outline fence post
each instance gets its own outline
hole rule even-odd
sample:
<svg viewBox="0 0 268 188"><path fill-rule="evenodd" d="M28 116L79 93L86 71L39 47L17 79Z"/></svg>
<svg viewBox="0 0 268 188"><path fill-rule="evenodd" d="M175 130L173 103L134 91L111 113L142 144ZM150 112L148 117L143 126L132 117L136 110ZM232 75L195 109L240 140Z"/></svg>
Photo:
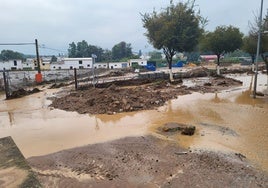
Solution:
<svg viewBox="0 0 268 188"><path fill-rule="evenodd" d="M79 89L78 88L77 77L77 72L76 68L74 68L74 72L75 84L75 90Z"/></svg>
<svg viewBox="0 0 268 188"><path fill-rule="evenodd" d="M3 72L4 84L5 89L6 99L9 99L10 95L9 94L9 86L8 77L6 76L6 72L4 68Z"/></svg>

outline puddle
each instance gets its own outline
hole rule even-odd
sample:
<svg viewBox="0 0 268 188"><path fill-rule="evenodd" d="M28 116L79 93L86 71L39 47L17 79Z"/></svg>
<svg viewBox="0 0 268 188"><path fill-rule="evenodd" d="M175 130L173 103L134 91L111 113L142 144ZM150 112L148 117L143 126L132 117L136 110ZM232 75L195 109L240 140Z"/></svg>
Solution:
<svg viewBox="0 0 268 188"><path fill-rule="evenodd" d="M88 144L103 142L128 136L140 136L154 132L160 126L168 122L175 122L194 125L197 127L197 134L192 137L180 135L174 135L173 139L177 140L181 145L187 148L200 149L205 149L229 151L234 151L244 155L258 165L268 171L268 128L268 102L267 97L263 98L253 99L250 97L251 91L252 76L248 75L236 76L230 75L244 82L243 86L218 93L202 94L198 93L194 93L190 95L180 96L177 99L169 101L166 106L161 107L157 110L146 111L111 115L83 115L73 112L67 112L60 110L47 108L50 102L47 98L53 95L53 93L59 90L48 90L29 96L23 98L6 101L0 95L0 137L11 136L13 138L25 157L43 155L61 150ZM258 92L267 89L267 79L266 75L258 75ZM193 84L190 80L188 84Z"/></svg>

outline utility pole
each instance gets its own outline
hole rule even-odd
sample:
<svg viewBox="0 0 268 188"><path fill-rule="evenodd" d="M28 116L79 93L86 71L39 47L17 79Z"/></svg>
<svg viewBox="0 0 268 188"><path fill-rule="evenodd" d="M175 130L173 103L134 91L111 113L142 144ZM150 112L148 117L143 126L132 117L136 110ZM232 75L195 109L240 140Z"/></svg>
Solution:
<svg viewBox="0 0 268 188"><path fill-rule="evenodd" d="M41 83L42 81L42 77L40 65L40 60L38 46L38 42L36 38L35 40L36 52L37 62L37 66L38 72L35 76L35 79L37 83Z"/></svg>
<svg viewBox="0 0 268 188"><path fill-rule="evenodd" d="M255 60L256 64L255 77L254 82L254 86L253 97L255 100L256 96L257 84L258 66L258 61L260 48L261 36L262 28L261 30L262 24L262 20L263 4L263 0L261 0L261 7L260 16L258 22L259 31L258 32L258 41L257 46L256 61Z"/></svg>
<svg viewBox="0 0 268 188"><path fill-rule="evenodd" d="M36 38L35 41L36 53L37 61L37 65L38 73L41 73L40 64L39 52L38 45L38 41Z"/></svg>

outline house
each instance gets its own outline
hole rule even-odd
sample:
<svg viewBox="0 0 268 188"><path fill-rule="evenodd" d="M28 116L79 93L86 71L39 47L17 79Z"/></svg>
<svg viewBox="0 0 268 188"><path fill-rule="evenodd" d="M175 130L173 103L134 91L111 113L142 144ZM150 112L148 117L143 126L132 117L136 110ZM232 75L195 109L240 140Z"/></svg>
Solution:
<svg viewBox="0 0 268 188"><path fill-rule="evenodd" d="M132 67L136 68L141 67L146 67L147 65L147 60L143 59L130 59L129 62L129 66Z"/></svg>
<svg viewBox="0 0 268 188"><path fill-rule="evenodd" d="M15 60L3 61L1 62L0 60L0 70L5 70L3 69L8 70L22 70L23 68L22 64L22 60L16 59Z"/></svg>
<svg viewBox="0 0 268 188"><path fill-rule="evenodd" d="M50 70L51 59L47 58L42 58L40 64L40 69L43 70Z"/></svg>
<svg viewBox="0 0 268 188"><path fill-rule="evenodd" d="M35 67L33 59L27 59L25 60L27 61L23 62L22 63L23 70L34 70Z"/></svg>
<svg viewBox="0 0 268 188"><path fill-rule="evenodd" d="M108 67L108 63L102 63L98 62L100 63L94 63L94 67L95 69L100 68L102 68L107 69Z"/></svg>
<svg viewBox="0 0 268 188"><path fill-rule="evenodd" d="M129 67L129 63L127 62L109 62L108 64L108 68L111 69L120 69Z"/></svg>
<svg viewBox="0 0 268 188"><path fill-rule="evenodd" d="M92 63L92 58L63 58L63 63L61 68L59 69L74 69L72 68L81 69L92 68L93 62Z"/></svg>
<svg viewBox="0 0 268 188"><path fill-rule="evenodd" d="M58 61L60 62L52 62L50 65L50 70L59 70L64 68L64 64L63 61Z"/></svg>

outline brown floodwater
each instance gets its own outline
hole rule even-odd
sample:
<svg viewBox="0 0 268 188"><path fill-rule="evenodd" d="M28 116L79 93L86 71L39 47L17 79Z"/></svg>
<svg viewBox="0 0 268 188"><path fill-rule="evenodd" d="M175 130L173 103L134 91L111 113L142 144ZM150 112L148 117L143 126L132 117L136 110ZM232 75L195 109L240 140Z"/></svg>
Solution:
<svg viewBox="0 0 268 188"><path fill-rule="evenodd" d="M43 155L65 149L81 146L88 144L99 143L129 136L140 136L153 133L158 135L157 128L168 122L175 122L195 125L198 133L191 137L187 136L177 135L172 136L168 139L173 139L178 142L181 146L195 150L206 149L218 151L235 152L243 154L257 166L268 171L268 102L267 98L262 98L252 99L251 94L253 80L251 75L239 75L241 76L229 75L243 81L243 86L216 93L206 94L194 93L190 95L179 96L178 99L169 101L166 105L156 110L117 114L113 115L82 115L75 112L66 112L61 110L49 108L50 101L47 98L52 96L60 90L45 90L42 92L18 99L6 101L3 95L0 95L0 137L11 136L13 138L25 157ZM258 75L258 91L267 92L267 75ZM185 84L193 84L198 80L187 80Z"/></svg>

